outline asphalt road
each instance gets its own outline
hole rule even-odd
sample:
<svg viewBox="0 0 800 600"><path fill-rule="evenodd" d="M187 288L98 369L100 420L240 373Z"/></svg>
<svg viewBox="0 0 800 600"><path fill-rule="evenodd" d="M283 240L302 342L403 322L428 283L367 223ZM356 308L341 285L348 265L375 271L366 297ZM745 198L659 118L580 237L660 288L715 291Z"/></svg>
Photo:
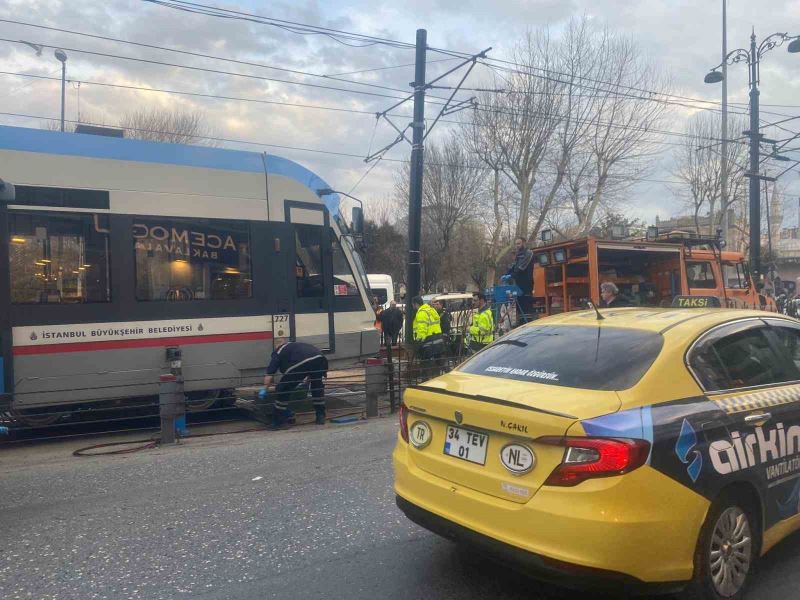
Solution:
<svg viewBox="0 0 800 600"><path fill-rule="evenodd" d="M81 443L46 444L0 451L0 599L180 598L235 599L328 599L425 598L546 600L593 597L547 586L488 562L409 523L395 507L391 484L390 454L396 430L394 418L347 426L330 426L274 433L254 433L189 440L182 446L113 457L73 458L70 452ZM776 548L761 564L749 598L793 598L800 583L800 535Z"/></svg>

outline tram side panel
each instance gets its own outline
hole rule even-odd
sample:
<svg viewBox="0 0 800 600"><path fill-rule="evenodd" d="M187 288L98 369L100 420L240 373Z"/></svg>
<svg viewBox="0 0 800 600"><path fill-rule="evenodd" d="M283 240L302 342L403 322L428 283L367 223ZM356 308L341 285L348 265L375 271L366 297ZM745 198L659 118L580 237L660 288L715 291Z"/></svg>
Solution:
<svg viewBox="0 0 800 600"><path fill-rule="evenodd" d="M242 385L244 373L261 370L272 348L272 332L264 331L241 336L233 335L208 336L210 340L185 342L176 339L163 344L157 339L144 339L142 345L126 343L97 343L98 349L75 348L74 344L46 347L19 347L14 356L15 391L13 404L18 408L30 408L39 406L69 404L91 401L157 395L159 376L169 371L166 355L167 348L181 348L183 361L183 374L186 380L186 391L229 389ZM195 327L208 323L209 319L198 319ZM84 325L78 325L72 331L86 329Z"/></svg>

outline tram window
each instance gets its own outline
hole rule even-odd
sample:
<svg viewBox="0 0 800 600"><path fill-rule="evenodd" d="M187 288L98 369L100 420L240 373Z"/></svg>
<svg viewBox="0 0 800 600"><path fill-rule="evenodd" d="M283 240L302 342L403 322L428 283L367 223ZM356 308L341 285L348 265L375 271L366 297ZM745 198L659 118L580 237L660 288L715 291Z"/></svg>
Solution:
<svg viewBox="0 0 800 600"><path fill-rule="evenodd" d="M332 241L332 261L334 277L334 296L360 296L359 290L355 284L355 277L345 254L340 243L337 239L333 230L331 228L330 233Z"/></svg>
<svg viewBox="0 0 800 600"><path fill-rule="evenodd" d="M68 207L94 209L109 209L109 191L91 190L28 186L17 185L15 189L14 205Z"/></svg>
<svg viewBox="0 0 800 600"><path fill-rule="evenodd" d="M136 297L142 301L175 301L237 299L252 297L252 288L249 225L240 221L136 217L132 230L136 264Z"/></svg>
<svg viewBox="0 0 800 600"><path fill-rule="evenodd" d="M110 302L109 252L108 221L107 215L78 214L70 215L55 215L44 213L13 213L9 215L10 231L9 254L12 304L60 304Z"/></svg>
<svg viewBox="0 0 800 600"><path fill-rule="evenodd" d="M687 276L689 288L695 288L712 289L716 288L716 284L712 267L711 262L687 262L686 265Z"/></svg>
<svg viewBox="0 0 800 600"><path fill-rule="evenodd" d="M296 224L295 228L296 242L296 264L295 268L297 293L298 298L320 298L325 296L322 263L323 228L312 225Z"/></svg>

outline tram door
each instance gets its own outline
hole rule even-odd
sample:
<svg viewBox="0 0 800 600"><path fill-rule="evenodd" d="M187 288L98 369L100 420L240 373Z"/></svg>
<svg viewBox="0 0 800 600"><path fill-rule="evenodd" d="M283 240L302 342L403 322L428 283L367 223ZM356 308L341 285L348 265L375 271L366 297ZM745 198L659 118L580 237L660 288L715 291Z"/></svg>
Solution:
<svg viewBox="0 0 800 600"><path fill-rule="evenodd" d="M0 179L0 411L4 410L5 406L10 400L14 385L12 354L13 343L10 305L11 299L10 281L9 248L10 242L7 205L15 200L15 193L13 185Z"/></svg>
<svg viewBox="0 0 800 600"><path fill-rule="evenodd" d="M335 351L334 308L334 283L332 261L332 244L329 214L323 206L314 204L287 200L285 204L285 221L291 225L294 240L291 248L293 252L292 271L290 279L294 284L291 290L295 310L290 315L294 339L313 344L327 353Z"/></svg>

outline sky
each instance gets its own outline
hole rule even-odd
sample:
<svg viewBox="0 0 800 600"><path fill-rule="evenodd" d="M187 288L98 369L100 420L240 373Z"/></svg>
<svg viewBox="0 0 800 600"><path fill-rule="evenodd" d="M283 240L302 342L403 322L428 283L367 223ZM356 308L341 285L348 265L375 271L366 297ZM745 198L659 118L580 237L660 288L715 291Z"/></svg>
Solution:
<svg viewBox="0 0 800 600"><path fill-rule="evenodd" d="M371 202L391 197L398 168L411 152L407 143L398 144L374 167L362 158L391 142L397 135L386 122L377 123L373 113L389 108L413 80L414 50L380 44L354 48L328 38L300 34L265 25L180 12L140 0L6 0L0 4L0 39L0 114L0 124L37 128L60 114L60 65L53 55L53 47L65 48L67 55L66 119L115 125L126 111L154 106L202 111L221 146L277 154L298 161L320 175L334 188ZM721 0L374 0L266 2L251 0L194 0L269 17L413 43L417 27L427 29L429 46L473 53L491 46L490 57L507 58L513 45L528 30L547 27L556 38L570 18L583 16L632 38L651 59L673 79L673 94L719 102L722 87L703 83L704 75L721 61ZM798 117L770 135L789 137L800 130L800 54L788 54L783 46L764 55L761 71L762 123ZM728 1L728 48L747 47L753 26L759 38L781 31L800 36L800 0ZM650 222L686 212L672 182L677 136L666 135L652 173L630 189L626 212ZM30 26L44 26L177 49L330 77L326 78L181 54ZM730 111L747 112L747 69L740 63L728 69ZM800 182L797 170L783 176L787 204L784 221L796 221ZM697 108L672 107L665 129L680 134ZM429 51L428 77L433 77L454 65L447 55ZM93 55L86 51L197 67L192 69ZM468 84L488 82L488 69L478 66ZM431 140L441 139L453 125L444 122L431 135ZM40 56L17 40L47 45ZM151 91L155 89L227 97L223 99ZM256 77L210 73L201 69L222 70ZM395 112L410 115L410 102ZM12 74L36 75L53 79L34 79ZM410 119L401 117L396 120L403 127ZM98 83L147 89L126 89ZM428 105L428 118L436 107Z"/></svg>

